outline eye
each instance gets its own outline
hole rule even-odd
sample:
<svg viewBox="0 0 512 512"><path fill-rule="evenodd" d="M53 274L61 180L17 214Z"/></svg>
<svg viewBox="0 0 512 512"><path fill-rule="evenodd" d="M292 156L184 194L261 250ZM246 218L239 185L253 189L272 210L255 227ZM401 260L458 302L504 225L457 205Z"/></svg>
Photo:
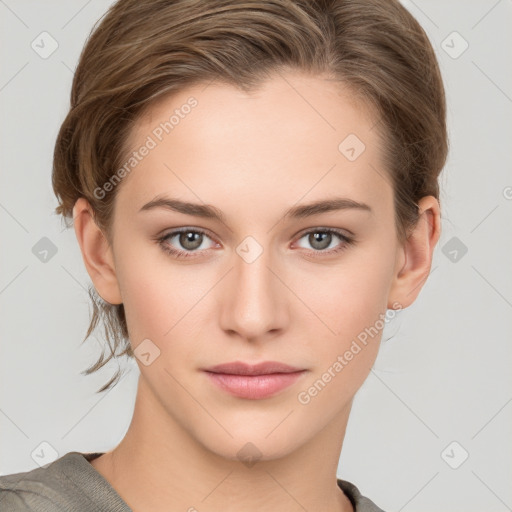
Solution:
<svg viewBox="0 0 512 512"><path fill-rule="evenodd" d="M181 228L168 233L162 237L158 238L158 242L164 251L178 258L182 258L195 257L197 252L203 252L209 248L204 246L205 239L211 239L206 233L205 231L194 228ZM178 245L178 248L172 245L172 239L176 239L175 243Z"/></svg>
<svg viewBox="0 0 512 512"><path fill-rule="evenodd" d="M206 240L208 239L216 243L205 231L197 228L185 228L187 227L174 230L161 237L157 238L158 243L165 252L179 259L195 257L213 247L213 245L209 247L204 245ZM355 243L354 239L344 234L339 230L332 228L317 228L303 233L299 240L307 237L307 242L313 248L312 253L319 253L319 255L331 255L342 251ZM336 239L341 240L341 243L336 243Z"/></svg>
<svg viewBox="0 0 512 512"><path fill-rule="evenodd" d="M313 252L325 254L332 254L340 252L344 250L355 243L354 239L344 234L339 230L331 228L317 228L303 233L299 240L305 238L308 244L313 248ZM336 239L341 240L342 243L336 243Z"/></svg>

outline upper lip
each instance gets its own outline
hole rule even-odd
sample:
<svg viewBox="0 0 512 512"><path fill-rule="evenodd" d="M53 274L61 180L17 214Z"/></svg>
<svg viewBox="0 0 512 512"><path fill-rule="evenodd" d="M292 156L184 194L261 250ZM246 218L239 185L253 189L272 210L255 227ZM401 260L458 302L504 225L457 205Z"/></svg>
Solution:
<svg viewBox="0 0 512 512"><path fill-rule="evenodd" d="M286 364L275 361L266 361L254 365L237 361L217 365L206 369L206 371L217 373L240 375L261 375L279 373L291 373L304 370L303 369L290 366Z"/></svg>

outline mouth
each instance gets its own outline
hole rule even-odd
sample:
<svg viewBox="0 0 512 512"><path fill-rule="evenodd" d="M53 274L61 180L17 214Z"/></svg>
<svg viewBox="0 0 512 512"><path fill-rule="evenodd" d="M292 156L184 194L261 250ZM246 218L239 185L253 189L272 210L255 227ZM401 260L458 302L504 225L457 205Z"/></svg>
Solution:
<svg viewBox="0 0 512 512"><path fill-rule="evenodd" d="M268 361L253 365L241 362L235 362L218 365L204 370L211 382L224 391L234 396L247 399L262 399L274 396L281 391L290 386L308 371L307 370L290 366L283 363L272 361Z"/></svg>
<svg viewBox="0 0 512 512"><path fill-rule="evenodd" d="M286 364L275 361L265 361L254 365L247 363L236 361L217 365L206 369L205 371L217 373L236 375L245 375L249 376L275 374L278 373L292 373L304 370L303 368L294 367Z"/></svg>

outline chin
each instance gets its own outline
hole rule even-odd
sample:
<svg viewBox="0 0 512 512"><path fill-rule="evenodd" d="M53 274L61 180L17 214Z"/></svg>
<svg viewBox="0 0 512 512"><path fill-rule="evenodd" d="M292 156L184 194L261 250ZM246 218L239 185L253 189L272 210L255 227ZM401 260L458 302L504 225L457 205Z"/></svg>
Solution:
<svg viewBox="0 0 512 512"><path fill-rule="evenodd" d="M201 443L206 449L214 454L227 460L235 461L239 461L248 467L252 467L256 462L269 461L284 458L292 453L308 440L304 438L304 429L296 435L287 428L282 428L281 432L273 432L265 428L265 433L257 432L246 427L244 430L238 433L230 429L231 437L226 435L220 434L212 438L211 434Z"/></svg>

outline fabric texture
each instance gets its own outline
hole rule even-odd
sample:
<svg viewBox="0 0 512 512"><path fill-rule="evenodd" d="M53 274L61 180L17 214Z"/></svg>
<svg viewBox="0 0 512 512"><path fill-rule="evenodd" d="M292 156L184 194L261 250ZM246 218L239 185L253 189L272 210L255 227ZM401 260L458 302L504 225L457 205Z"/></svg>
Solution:
<svg viewBox="0 0 512 512"><path fill-rule="evenodd" d="M87 453L73 451L66 454L52 462L29 471L0 476L0 512L133 512L109 483L89 462L103 454L99 452ZM384 512L369 499L361 495L357 487L348 481L337 479L339 485L351 502L356 512Z"/></svg>

